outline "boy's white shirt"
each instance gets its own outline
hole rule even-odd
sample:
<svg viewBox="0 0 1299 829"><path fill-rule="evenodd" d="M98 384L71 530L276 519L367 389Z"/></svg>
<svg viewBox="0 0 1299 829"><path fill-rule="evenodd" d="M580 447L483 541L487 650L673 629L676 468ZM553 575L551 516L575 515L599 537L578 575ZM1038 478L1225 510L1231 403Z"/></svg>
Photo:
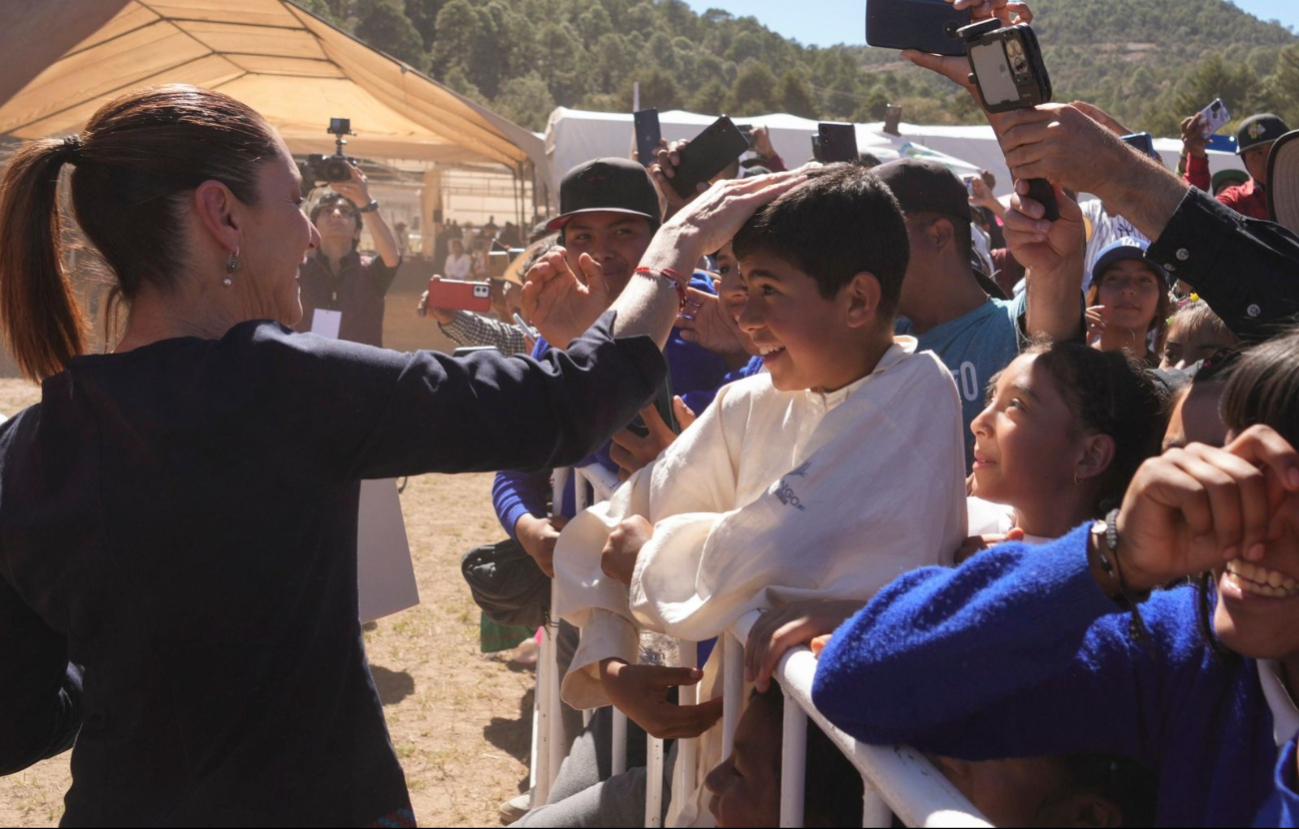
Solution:
<svg viewBox="0 0 1299 829"><path fill-rule="evenodd" d="M864 602L899 575L925 565L948 564L967 533L961 406L952 375L932 353L914 353L915 340L900 337L870 375L835 393L779 392L763 374L724 387L700 419L652 464L634 475L611 499L574 518L560 535L555 554L557 611L582 630L581 642L562 686L562 699L580 709L610 704L599 679L598 664L609 657L638 662L640 627L694 642L716 637L748 612L802 599L856 599ZM654 535L639 554L630 590L602 574L600 554L613 528L635 514L654 524ZM709 822L699 788L688 798L673 797L671 826ZM715 728L701 739L697 785L720 758L720 738ZM718 660L709 659L699 699L720 695Z"/></svg>

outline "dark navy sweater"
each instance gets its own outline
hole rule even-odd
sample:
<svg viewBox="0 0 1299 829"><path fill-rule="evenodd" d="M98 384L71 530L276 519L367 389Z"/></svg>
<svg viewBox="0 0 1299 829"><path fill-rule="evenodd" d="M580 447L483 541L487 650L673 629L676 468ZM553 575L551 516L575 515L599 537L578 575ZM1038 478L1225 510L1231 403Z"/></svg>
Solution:
<svg viewBox="0 0 1299 829"><path fill-rule="evenodd" d="M907 743L923 751L970 760L1090 753L1124 756L1145 764L1160 776L1157 822L1162 826L1248 826L1276 791L1277 754L1272 717L1253 659L1216 656L1197 629L1197 591L1189 587L1156 594L1140 608L1154 641L1153 650L1131 640L1128 614L1120 613L1092 578L1087 562L1087 526L1044 547L1009 544L979 554L957 569L927 568L900 577L836 633L821 656L814 687L814 701L832 722L860 740L873 744Z"/></svg>
<svg viewBox="0 0 1299 829"><path fill-rule="evenodd" d="M355 826L411 824L410 802L367 663L357 613L357 535L360 480L434 472L484 471L507 466L547 468L580 460L651 400L667 369L651 339L610 340L611 313L569 349L536 362L487 352L460 359L426 352L405 354L299 334L266 320L235 325L219 342L181 337L120 354L79 357L44 384L42 401L0 427L0 774L12 773L63 749L76 737L63 825Z"/></svg>

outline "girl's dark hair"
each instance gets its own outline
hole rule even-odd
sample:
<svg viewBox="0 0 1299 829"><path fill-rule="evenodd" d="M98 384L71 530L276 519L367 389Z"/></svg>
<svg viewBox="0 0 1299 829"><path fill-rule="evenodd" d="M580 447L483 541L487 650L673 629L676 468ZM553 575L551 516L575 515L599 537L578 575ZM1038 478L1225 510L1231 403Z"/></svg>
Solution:
<svg viewBox="0 0 1299 829"><path fill-rule="evenodd" d="M1027 353L1038 355L1036 363L1052 377L1059 392L1074 413L1082 430L1110 436L1115 442L1114 459L1100 479L1100 489L1093 507L1093 517L1100 519L1120 503L1136 471L1145 460L1159 454L1164 428L1164 400L1160 389L1143 367L1124 352L1104 352L1080 344L1044 342L1034 345Z"/></svg>
<svg viewBox="0 0 1299 829"><path fill-rule="evenodd" d="M1230 433L1238 434L1255 425L1267 425L1274 429L1293 446L1299 446L1299 326L1243 353L1231 368L1221 405L1222 418ZM1226 652L1218 642L1212 627L1212 619L1215 601L1212 572L1199 577L1200 596L1199 611L1201 629L1207 640L1220 654Z"/></svg>
<svg viewBox="0 0 1299 829"><path fill-rule="evenodd" d="M64 163L72 163L71 194L77 222L116 276L116 290L129 303L145 283L165 292L174 286L182 261L184 196L209 179L224 183L241 202L255 204L260 163L280 155L276 136L264 119L249 107L223 94L181 84L136 90L107 103L93 115L82 135L29 142L10 158L0 188L0 322L10 351L26 378L40 379L62 371L68 360L86 350L86 324L63 264L62 220L58 200L59 175Z"/></svg>

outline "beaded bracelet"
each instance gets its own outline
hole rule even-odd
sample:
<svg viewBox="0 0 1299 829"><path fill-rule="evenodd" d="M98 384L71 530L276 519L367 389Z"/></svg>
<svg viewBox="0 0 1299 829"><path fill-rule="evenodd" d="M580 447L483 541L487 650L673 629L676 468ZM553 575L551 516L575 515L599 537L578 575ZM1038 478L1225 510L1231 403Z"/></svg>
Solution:
<svg viewBox="0 0 1299 829"><path fill-rule="evenodd" d="M670 268L661 268L639 267L635 271L636 275L657 279L662 279L672 284L678 295L681 310L687 303L687 285L689 280L679 272Z"/></svg>
<svg viewBox="0 0 1299 829"><path fill-rule="evenodd" d="M1106 519L1105 546L1113 559L1112 564L1104 549L1100 550L1100 564L1107 575L1117 579L1124 606L1132 613L1129 629L1132 639L1153 648L1153 642L1138 608L1139 604L1150 597L1148 593L1139 598L1134 595L1127 583L1122 571L1121 561L1118 555L1119 537L1117 522L1120 510L1116 508L1110 511Z"/></svg>

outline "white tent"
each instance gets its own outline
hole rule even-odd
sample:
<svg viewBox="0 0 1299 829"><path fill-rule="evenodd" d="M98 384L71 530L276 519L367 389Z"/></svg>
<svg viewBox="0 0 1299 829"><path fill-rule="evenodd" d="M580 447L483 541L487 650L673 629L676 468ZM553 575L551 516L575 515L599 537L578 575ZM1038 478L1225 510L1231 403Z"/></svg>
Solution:
<svg viewBox="0 0 1299 829"><path fill-rule="evenodd" d="M324 130L330 116L350 117L357 134L348 148L353 154L377 159L501 165L515 172L534 167L543 174L547 166L541 139L284 0L107 0L121 10L88 34L77 30L61 51L51 49L47 39L37 46L17 40L34 35L49 38L62 17L86 4L73 0L4 0L16 4L21 25L0 35L15 77L31 79L0 103L0 132L25 140L79 131L96 108L123 91L156 84L188 83L227 93L257 109L283 134L294 153L333 152L333 139Z"/></svg>
<svg viewBox="0 0 1299 829"><path fill-rule="evenodd" d="M1011 177L990 126L924 126L902 123L896 136L884 132L882 123L856 125L859 151L872 153L885 161L904 156L935 156L959 173L989 170L997 177L999 195L1010 193ZM546 151L550 156L557 192L558 180L570 168L593 157L628 156L633 144L633 120L631 114L591 112L559 108L551 114L546 136ZM811 137L817 133L817 121L784 114L735 118L737 123L768 127L774 147L791 167L811 158ZM716 117L680 111L659 113L663 137L670 141L692 138L714 121ZM1155 146L1171 169L1176 167L1181 141L1160 139ZM1243 169L1237 156L1211 151L1211 165L1214 172L1224 169Z"/></svg>

